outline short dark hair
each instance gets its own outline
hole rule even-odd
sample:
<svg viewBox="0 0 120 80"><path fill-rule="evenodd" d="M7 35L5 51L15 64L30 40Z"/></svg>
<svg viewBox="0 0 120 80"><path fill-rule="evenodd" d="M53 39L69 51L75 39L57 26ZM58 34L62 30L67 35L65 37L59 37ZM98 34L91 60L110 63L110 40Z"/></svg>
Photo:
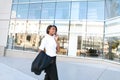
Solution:
<svg viewBox="0 0 120 80"><path fill-rule="evenodd" d="M49 25L46 30L46 33L49 34L49 29L50 31L51 27L55 27L57 33L57 27L54 25Z"/></svg>

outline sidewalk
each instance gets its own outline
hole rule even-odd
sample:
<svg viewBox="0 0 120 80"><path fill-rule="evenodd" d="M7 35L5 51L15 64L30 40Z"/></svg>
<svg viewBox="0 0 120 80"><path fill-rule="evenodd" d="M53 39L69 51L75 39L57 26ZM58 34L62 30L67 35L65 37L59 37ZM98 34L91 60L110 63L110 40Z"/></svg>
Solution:
<svg viewBox="0 0 120 80"><path fill-rule="evenodd" d="M0 63L0 80L38 80L25 74L19 71L4 64Z"/></svg>
<svg viewBox="0 0 120 80"><path fill-rule="evenodd" d="M112 67L108 65L99 64L87 63L70 62L66 61L64 63L63 59L62 61L58 61L57 63L59 78L59 80L120 80L120 68L119 64L117 67ZM33 73L30 71L31 67L31 62L32 64L33 59L21 58L2 57L0 57L0 80L39 80L37 79L42 80L44 79L44 72L39 76L37 76Z"/></svg>

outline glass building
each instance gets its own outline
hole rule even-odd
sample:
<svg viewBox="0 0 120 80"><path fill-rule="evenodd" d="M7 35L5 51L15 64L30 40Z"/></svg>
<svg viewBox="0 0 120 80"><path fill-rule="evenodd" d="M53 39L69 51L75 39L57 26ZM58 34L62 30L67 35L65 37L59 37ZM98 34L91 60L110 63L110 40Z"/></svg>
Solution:
<svg viewBox="0 0 120 80"><path fill-rule="evenodd" d="M119 47L120 39L120 26L119 28L120 22L120 0L13 0L12 3L11 14L9 31L7 45L7 49L30 51L37 52L37 51L42 39L46 33L46 27L51 24L57 25L58 31L60 47L60 51L57 53L61 55L74 56L81 56L94 57L112 59L119 60L120 52L120 45Z"/></svg>

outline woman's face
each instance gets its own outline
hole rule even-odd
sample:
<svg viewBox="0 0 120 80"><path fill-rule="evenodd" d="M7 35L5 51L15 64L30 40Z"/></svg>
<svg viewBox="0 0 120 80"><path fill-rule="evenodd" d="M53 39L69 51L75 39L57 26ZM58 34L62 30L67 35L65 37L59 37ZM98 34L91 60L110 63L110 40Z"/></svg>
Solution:
<svg viewBox="0 0 120 80"><path fill-rule="evenodd" d="M52 35L54 35L56 32L56 28L55 27L51 27L49 30L49 34Z"/></svg>

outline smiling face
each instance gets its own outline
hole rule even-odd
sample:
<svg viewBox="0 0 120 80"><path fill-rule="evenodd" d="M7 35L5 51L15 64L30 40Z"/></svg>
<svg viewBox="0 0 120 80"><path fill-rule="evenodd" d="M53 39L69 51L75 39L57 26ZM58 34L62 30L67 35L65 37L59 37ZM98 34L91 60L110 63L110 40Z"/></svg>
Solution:
<svg viewBox="0 0 120 80"><path fill-rule="evenodd" d="M52 35L56 34L56 28L55 27L51 27L49 30L49 34Z"/></svg>
<svg viewBox="0 0 120 80"><path fill-rule="evenodd" d="M55 35L57 31L57 27L53 25L49 25L47 29L47 34L51 35Z"/></svg>

